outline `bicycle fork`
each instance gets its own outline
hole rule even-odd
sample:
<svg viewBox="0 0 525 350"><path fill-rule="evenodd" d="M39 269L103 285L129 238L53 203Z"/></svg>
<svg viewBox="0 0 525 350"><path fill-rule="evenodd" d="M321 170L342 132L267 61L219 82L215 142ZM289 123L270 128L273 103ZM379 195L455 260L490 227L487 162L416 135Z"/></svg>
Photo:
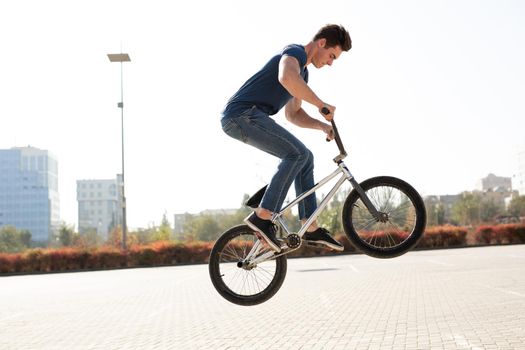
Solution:
<svg viewBox="0 0 525 350"><path fill-rule="evenodd" d="M245 263L246 268L250 269L256 267L258 263L260 263L277 257L283 254L289 253L287 252L278 255L275 255L275 251L267 251L266 253L259 255L259 254L263 248L263 243L259 240L257 240L244 260L243 263Z"/></svg>

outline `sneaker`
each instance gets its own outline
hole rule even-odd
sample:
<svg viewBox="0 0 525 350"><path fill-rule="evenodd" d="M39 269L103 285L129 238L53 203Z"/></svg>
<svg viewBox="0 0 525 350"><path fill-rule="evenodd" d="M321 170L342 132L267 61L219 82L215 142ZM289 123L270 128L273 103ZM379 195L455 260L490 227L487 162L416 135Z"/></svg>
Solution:
<svg viewBox="0 0 525 350"><path fill-rule="evenodd" d="M257 232L262 239L277 253L281 252L280 243L276 236L276 229L274 225L271 220L265 220L260 218L254 213L253 213L244 220L244 221L250 228Z"/></svg>
<svg viewBox="0 0 525 350"><path fill-rule="evenodd" d="M303 237L304 241L305 239L307 243L321 244L338 251L344 251L344 246L340 243L330 236L329 231L323 228L319 228L312 232L306 232Z"/></svg>

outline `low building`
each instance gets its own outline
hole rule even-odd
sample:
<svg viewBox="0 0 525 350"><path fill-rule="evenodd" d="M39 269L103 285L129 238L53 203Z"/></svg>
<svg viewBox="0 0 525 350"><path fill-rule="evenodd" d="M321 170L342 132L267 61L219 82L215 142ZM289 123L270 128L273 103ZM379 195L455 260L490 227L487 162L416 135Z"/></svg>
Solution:
<svg viewBox="0 0 525 350"><path fill-rule="evenodd" d="M427 207L427 211L428 221L436 225L439 225L451 222L452 218L452 209L455 204L462 198L462 193L457 195L433 195L425 197L425 202Z"/></svg>
<svg viewBox="0 0 525 350"><path fill-rule="evenodd" d="M510 192L512 188L512 181L511 177L503 177L497 176L491 173L486 177L479 180L475 189L484 192L492 190L493 192L497 188L502 188Z"/></svg>
<svg viewBox="0 0 525 350"><path fill-rule="evenodd" d="M81 234L91 231L95 231L105 239L107 239L110 232L116 227L122 224L122 198L121 193L122 185L121 176L118 174L116 179L102 180L77 180L77 187L78 215L78 229Z"/></svg>
<svg viewBox="0 0 525 350"><path fill-rule="evenodd" d="M186 221L189 214L187 213L183 213L185 214L175 214L174 217L174 227L173 232L176 240L177 239L183 239L184 229L184 225Z"/></svg>

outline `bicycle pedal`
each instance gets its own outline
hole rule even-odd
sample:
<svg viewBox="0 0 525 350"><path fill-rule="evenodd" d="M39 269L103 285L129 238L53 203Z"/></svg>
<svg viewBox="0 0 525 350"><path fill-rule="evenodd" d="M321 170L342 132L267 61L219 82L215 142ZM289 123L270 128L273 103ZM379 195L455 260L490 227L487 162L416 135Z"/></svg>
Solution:
<svg viewBox="0 0 525 350"><path fill-rule="evenodd" d="M257 239L265 244L267 244L266 240L263 237L259 232L255 231L254 232L254 233ZM277 238L277 239L280 244L281 249L286 248L284 247L288 247L287 246L284 240L280 238Z"/></svg>
<svg viewBox="0 0 525 350"><path fill-rule="evenodd" d="M323 244L315 242L312 242L306 241L306 245L310 247L319 248L330 249L330 248Z"/></svg>

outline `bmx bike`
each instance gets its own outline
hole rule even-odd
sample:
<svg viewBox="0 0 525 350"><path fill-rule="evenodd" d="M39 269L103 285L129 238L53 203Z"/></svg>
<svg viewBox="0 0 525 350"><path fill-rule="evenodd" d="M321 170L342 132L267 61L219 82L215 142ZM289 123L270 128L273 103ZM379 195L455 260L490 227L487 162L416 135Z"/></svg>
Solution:
<svg viewBox="0 0 525 350"><path fill-rule="evenodd" d="M426 212L423 200L416 190L406 182L398 178L387 176L372 177L359 184L343 161L347 155L334 121L331 120L335 140L340 152L333 160L337 164L337 169L318 183L311 189L300 195L272 217L272 222L278 227L281 238L281 252L277 253L257 238L257 234L248 225L239 225L231 228L222 234L215 243L209 257L209 272L213 285L220 295L232 303L246 306L259 304L271 298L281 287L287 272L287 254L297 250L305 242L302 238L310 224L317 218L345 182L349 181L353 189L345 200L341 215L344 231L351 244L358 250L370 256L378 258L391 258L399 256L407 252L416 245L422 236L426 225ZM339 175L339 179L312 215L296 233L291 232L286 225L283 215L302 200ZM248 207L257 208L264 194L265 186L245 202ZM307 242L308 246L316 244Z"/></svg>

